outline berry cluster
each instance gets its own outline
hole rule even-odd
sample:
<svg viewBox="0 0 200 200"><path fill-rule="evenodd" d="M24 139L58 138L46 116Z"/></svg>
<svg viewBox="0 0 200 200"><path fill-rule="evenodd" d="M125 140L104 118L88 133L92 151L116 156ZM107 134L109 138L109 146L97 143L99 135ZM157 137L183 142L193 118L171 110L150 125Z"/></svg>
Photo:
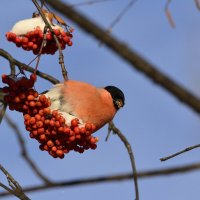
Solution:
<svg viewBox="0 0 200 200"><path fill-rule="evenodd" d="M43 40L46 40L42 49L42 54L51 54L53 55L58 49L57 45L54 39L53 35L49 30L44 34L40 27L38 27L34 30L29 32L24 35L16 35L15 33L11 32L7 32L6 35L7 40L16 44L17 47L21 47L25 50L28 51L34 51L32 52L36 55L39 54L39 53ZM54 33L57 37L60 44L60 46L62 50L65 49L66 45L71 46L72 46L72 42L71 39L73 36L71 32L57 29L53 29Z"/></svg>
<svg viewBox="0 0 200 200"><path fill-rule="evenodd" d="M96 129L95 125L88 123L80 125L78 118L72 119L70 125L67 125L66 120L57 110L51 110L50 107L51 103L50 99L43 95L39 95L38 92L33 89L34 84L36 80L36 75L32 74L29 79L24 77L20 78L15 78L6 75L2 75L2 82L8 84L8 86L3 88L3 92L5 93L5 100L11 110L15 110L23 113L26 130L30 132L30 137L36 139L40 144L40 149L43 151L47 151L52 157L57 158L64 158L64 154L72 150L77 152L82 153L86 150L91 149L95 149L98 138L94 137L91 135Z"/></svg>

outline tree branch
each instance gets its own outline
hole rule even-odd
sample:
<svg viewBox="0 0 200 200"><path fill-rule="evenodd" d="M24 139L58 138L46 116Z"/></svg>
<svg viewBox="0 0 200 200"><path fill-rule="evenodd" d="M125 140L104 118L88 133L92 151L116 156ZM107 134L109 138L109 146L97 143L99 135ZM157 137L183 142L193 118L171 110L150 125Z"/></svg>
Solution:
<svg viewBox="0 0 200 200"><path fill-rule="evenodd" d="M132 172L130 173L118 174L106 176L102 176L89 178L81 179L70 180L54 182L50 185L39 185L35 186L27 187L24 188L24 192L29 192L42 191L54 188L68 187L86 185L90 184L105 183L120 181L131 180L133 175ZM138 178L147 178L161 176L167 176L175 174L180 174L188 172L192 172L196 170L200 170L200 163L186 165L178 167L174 167L163 169L151 170L138 172L137 175ZM1 194L0 192L0 197L2 197L10 195L9 193L2 192Z"/></svg>
<svg viewBox="0 0 200 200"><path fill-rule="evenodd" d="M25 194L22 189L18 182L14 179L8 171L1 165L0 164L0 169L5 175L9 184L9 185L12 189L9 188L2 183L0 181L0 186L9 192L10 193L6 193L9 195L10 194L14 195L20 199L23 200L30 200Z"/></svg>
<svg viewBox="0 0 200 200"><path fill-rule="evenodd" d="M86 17L78 12L69 5L58 0L57 1L53 0L44 0L51 6L56 10L64 15L73 21L81 28L87 32L92 35L97 39L102 42L119 56L129 63L131 67L136 69L143 73L150 79L161 86L182 102L194 110L195 112L200 113L200 99L195 96L190 92L161 72L153 65L133 50L110 34L108 34L106 30L104 30Z"/></svg>
<svg viewBox="0 0 200 200"><path fill-rule="evenodd" d="M200 146L200 144L196 144L198 145L191 146L186 148L185 149L180 151L176 153L166 157L160 158L161 161L165 161L177 156L184 153L194 149L197 148L199 148Z"/></svg>
<svg viewBox="0 0 200 200"><path fill-rule="evenodd" d="M137 173L135 161L133 152L132 151L131 145L130 144L126 138L119 129L115 126L113 122L111 122L113 121L109 122L108 132L109 130L108 136L111 131L119 137L124 144L128 152L131 162L132 170L132 174L134 182L136 198L136 200L139 200L139 193L137 177Z"/></svg>
<svg viewBox="0 0 200 200"><path fill-rule="evenodd" d="M4 57L6 59L10 62L18 66L19 68L19 69L28 71L34 73L35 69L19 61L12 57L9 53L4 50L0 48L0 56ZM40 71L37 71L36 74L40 77L44 79L49 81L54 84L59 83L59 80L58 80L52 76L47 74Z"/></svg>

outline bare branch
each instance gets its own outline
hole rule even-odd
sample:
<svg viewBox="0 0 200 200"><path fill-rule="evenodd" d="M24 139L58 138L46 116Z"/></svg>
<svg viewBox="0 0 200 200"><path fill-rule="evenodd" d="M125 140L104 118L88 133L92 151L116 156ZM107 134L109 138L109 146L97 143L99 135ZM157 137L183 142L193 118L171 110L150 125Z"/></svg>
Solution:
<svg viewBox="0 0 200 200"><path fill-rule="evenodd" d="M124 181L127 180L131 180L133 177L132 171L131 173L118 174L106 176L103 176L81 179L70 180L54 182L50 185L40 185L23 188L25 192L29 192L42 191L54 188L68 187L85 185L92 184L104 183ZM147 178L161 176L165 176L169 177L169 175L174 175L186 173L195 171L196 170L200 170L200 163L197 163L193 164L185 165L178 167L171 167L171 168L151 170L138 172L137 175L138 178ZM1 194L0 192L0 197L2 197L10 195L9 193L2 192Z"/></svg>
<svg viewBox="0 0 200 200"><path fill-rule="evenodd" d="M161 161L165 161L177 156L184 153L194 149L197 148L199 148L200 146L200 144L198 144L193 146L187 147L187 148L176 153L166 157L160 158Z"/></svg>
<svg viewBox="0 0 200 200"><path fill-rule="evenodd" d="M30 200L25 194L22 189L18 182L14 179L8 171L1 165L0 164L0 169L5 175L9 184L9 185L12 189L9 188L2 183L0 181L0 186L9 192L8 194L10 194L14 195L20 199L23 200Z"/></svg>
<svg viewBox="0 0 200 200"><path fill-rule="evenodd" d="M6 59L19 67L19 69L28 71L34 73L35 69L15 59L7 52L4 50L0 48L0 56L4 57ZM36 74L40 77L44 79L49 81L54 84L59 83L59 80L58 80L52 76L49 75L40 71L37 71Z"/></svg>
<svg viewBox="0 0 200 200"><path fill-rule="evenodd" d="M113 122L111 122L113 121L109 122L109 126L108 129L110 133L111 131L119 137L124 144L127 150L131 161L132 168L133 174L132 172L134 182L136 198L136 200L139 200L139 192L137 178L137 173L135 161L131 146L127 139L126 138L119 129L115 126Z"/></svg>
<svg viewBox="0 0 200 200"><path fill-rule="evenodd" d="M10 127L16 134L18 140L19 146L21 149L21 154L24 159L33 171L40 179L44 181L45 184L50 184L51 182L38 168L35 163L34 163L30 157L26 148L24 139L23 138L17 125L12 121L8 115L5 115L5 119L8 124Z"/></svg>
<svg viewBox="0 0 200 200"><path fill-rule="evenodd" d="M126 61L129 62L131 67L136 69L143 73L150 79L161 86L169 92L175 97L179 100L184 103L195 111L195 112L200 113L200 99L198 98L189 91L180 85L160 71L153 65L126 45L109 34L104 30L86 17L75 10L69 5L58 0L57 1L51 0L45 0L45 2L52 6L52 7L72 20L84 30L106 45L118 55Z"/></svg>

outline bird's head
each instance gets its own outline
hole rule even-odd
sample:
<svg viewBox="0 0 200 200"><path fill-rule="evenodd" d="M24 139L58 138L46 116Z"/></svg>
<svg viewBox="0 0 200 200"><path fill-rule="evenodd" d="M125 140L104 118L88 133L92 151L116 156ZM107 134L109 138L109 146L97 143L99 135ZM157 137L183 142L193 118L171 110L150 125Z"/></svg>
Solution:
<svg viewBox="0 0 200 200"><path fill-rule="evenodd" d="M123 107L125 103L125 97L123 92L118 88L114 86L107 86L103 89L105 89L111 94L113 101L114 107L117 109L115 110L119 110L122 106Z"/></svg>

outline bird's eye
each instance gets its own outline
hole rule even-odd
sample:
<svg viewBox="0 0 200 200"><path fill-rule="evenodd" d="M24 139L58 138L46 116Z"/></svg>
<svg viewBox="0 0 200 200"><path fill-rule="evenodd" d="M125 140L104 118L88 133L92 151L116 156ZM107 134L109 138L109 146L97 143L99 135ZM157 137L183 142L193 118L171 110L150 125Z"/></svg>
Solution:
<svg viewBox="0 0 200 200"><path fill-rule="evenodd" d="M114 103L117 107L118 109L124 106L124 104L122 100L120 99L118 99L114 101Z"/></svg>

